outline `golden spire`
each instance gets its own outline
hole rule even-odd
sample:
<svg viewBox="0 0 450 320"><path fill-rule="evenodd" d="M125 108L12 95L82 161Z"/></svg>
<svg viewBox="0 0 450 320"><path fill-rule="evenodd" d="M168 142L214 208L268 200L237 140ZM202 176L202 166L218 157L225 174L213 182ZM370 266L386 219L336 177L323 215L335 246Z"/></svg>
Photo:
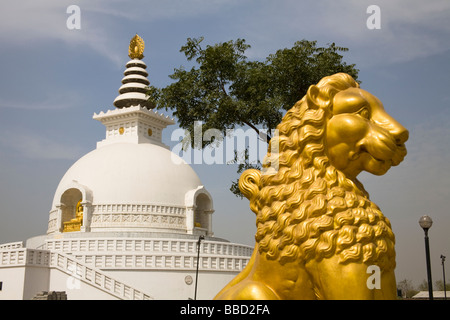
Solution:
<svg viewBox="0 0 450 320"><path fill-rule="evenodd" d="M145 46L143 39L136 34L131 40L130 43L129 50L129 54L128 54L131 59L141 59L145 56L143 54Z"/></svg>

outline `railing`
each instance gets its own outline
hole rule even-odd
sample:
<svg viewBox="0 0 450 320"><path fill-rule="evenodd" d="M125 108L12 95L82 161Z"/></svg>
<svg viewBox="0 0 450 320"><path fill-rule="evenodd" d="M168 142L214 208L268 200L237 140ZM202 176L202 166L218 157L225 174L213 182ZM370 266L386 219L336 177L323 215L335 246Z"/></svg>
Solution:
<svg viewBox="0 0 450 320"><path fill-rule="evenodd" d="M175 239L100 239L54 239L46 241L46 247L50 250L70 253L84 263L103 269L123 268L150 269L192 270L196 268L197 258L197 240ZM242 245L213 241L203 241L201 248L199 269L204 270L211 270L235 272L241 271L249 261L253 248Z"/></svg>
<svg viewBox="0 0 450 320"><path fill-rule="evenodd" d="M23 248L18 248L20 249L16 249L4 250L0 251L0 267L19 266L23 266L27 263L26 256L27 249Z"/></svg>
<svg viewBox="0 0 450 320"><path fill-rule="evenodd" d="M0 250L8 250L12 249L23 248L23 241L18 241L20 242L14 242L2 244L0 246Z"/></svg>
<svg viewBox="0 0 450 320"><path fill-rule="evenodd" d="M49 267L49 251L45 250L30 249L24 248L17 248L19 249L3 250L0 251L0 267L30 266L42 266Z"/></svg>
<svg viewBox="0 0 450 320"><path fill-rule="evenodd" d="M193 239L115 239L99 238L93 239L86 238L82 239L47 239L43 250L22 248L22 243L14 243L3 245L5 249L0 251L0 267L33 265L56 268L72 277L90 284L121 299L152 299L152 297L132 287L114 279L101 270L127 268L125 269L170 270L195 270L197 265L197 240ZM240 272L249 261L253 248L248 246L216 241L203 241L201 247L199 265L199 270L234 272Z"/></svg>
<svg viewBox="0 0 450 320"><path fill-rule="evenodd" d="M195 270L197 263L197 257L191 254L187 255L161 254L157 255L153 254L117 253L102 254L102 253L79 253L74 253L74 257L78 260L101 269L115 269L119 268L136 269L148 269L157 270L161 269L168 270ZM208 256L200 255L199 270L234 272L239 272L245 267L250 258L226 256Z"/></svg>
<svg viewBox="0 0 450 320"><path fill-rule="evenodd" d="M53 252L45 250L40 250L22 248L0 251L0 267L33 266L39 266L55 268L71 276L73 280L77 280L85 282L120 299L141 300L153 300L151 296L124 283L115 279L98 269L81 262L75 258L61 252Z"/></svg>
<svg viewBox="0 0 450 320"><path fill-rule="evenodd" d="M73 253L78 252L132 252L184 254L192 253L197 255L197 240L177 239L104 239L100 238L92 239L84 238L86 239L52 239L46 240L46 249ZM201 254L220 256L250 257L253 251L253 247L230 243L214 241L202 241Z"/></svg>
<svg viewBox="0 0 450 320"><path fill-rule="evenodd" d="M81 280L110 294L120 299L139 300L152 300L153 298L149 295L109 276L100 270L99 270L94 267L89 266L72 257L60 252L50 252L50 266L58 269L63 272L72 276L76 280Z"/></svg>

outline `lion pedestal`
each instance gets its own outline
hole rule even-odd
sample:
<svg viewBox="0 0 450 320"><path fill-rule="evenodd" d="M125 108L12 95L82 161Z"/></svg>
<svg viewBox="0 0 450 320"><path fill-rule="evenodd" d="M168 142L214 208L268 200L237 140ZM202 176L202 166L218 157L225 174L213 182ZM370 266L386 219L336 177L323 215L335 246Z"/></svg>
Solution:
<svg viewBox="0 0 450 320"><path fill-rule="evenodd" d="M396 299L394 235L389 221L369 198L368 194L357 179L358 174L364 170L376 175L383 175L393 166L398 165L406 155L405 143L408 138L408 131L385 111L381 102L372 94L360 88L351 76L341 73L323 78L317 85L310 86L306 95L289 110L277 128L278 134L270 140L269 150L263 162L263 171L251 169L244 172L240 178L239 185L241 192L250 200L250 208L256 215L257 231L255 237L256 243L252 258L246 268L217 295L215 299Z"/></svg>

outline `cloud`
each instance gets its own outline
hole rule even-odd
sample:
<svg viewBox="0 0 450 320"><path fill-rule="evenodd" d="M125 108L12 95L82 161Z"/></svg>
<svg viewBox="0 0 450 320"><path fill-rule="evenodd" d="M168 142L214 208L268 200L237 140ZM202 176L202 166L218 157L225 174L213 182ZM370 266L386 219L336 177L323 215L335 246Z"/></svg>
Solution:
<svg viewBox="0 0 450 320"><path fill-rule="evenodd" d="M338 45L350 48L350 52L357 64L362 64L371 66L383 64L409 61L421 57L425 57L441 53L450 49L450 44L447 40L450 36L450 25L448 21L450 14L450 2L446 0L423 1L419 0L400 0L394 1L382 0L374 1L370 0L316 1L304 1L286 0L284 1L265 1L262 6L256 8L253 14L241 25L234 27L246 31L258 44L253 48L256 56L260 46L278 48L281 42L287 46L292 45L294 41L303 39L312 40L318 40L321 45L334 42ZM368 30L367 19L372 15L367 13L367 8L374 3L380 7L381 29Z"/></svg>
<svg viewBox="0 0 450 320"><path fill-rule="evenodd" d="M28 110L58 110L67 109L75 107L81 103L80 95L74 92L66 92L59 90L55 90L50 93L46 97L40 98L35 97L37 96L21 96L19 97L15 96L14 99L0 97L0 109L5 108L10 108Z"/></svg>
<svg viewBox="0 0 450 320"><path fill-rule="evenodd" d="M71 160L76 159L83 153L82 148L76 146L58 142L43 136L39 136L36 132L31 132L15 130L5 130L0 136L0 147L3 153L14 151L19 153L20 155L29 159L47 160L52 159L67 159Z"/></svg>
<svg viewBox="0 0 450 320"><path fill-rule="evenodd" d="M228 34L236 34L240 37L250 38L254 47L250 52L256 57L260 56L264 57L284 45L292 45L294 41L304 39L335 43L351 48L357 60L369 65L406 61L443 52L450 49L450 44L447 40L450 36L450 24L447 23L450 11L450 2L446 0L401 0L395 1L379 0L375 2L367 0L318 1L272 0L261 1L249 0L245 1L229 0L190 0L128 1L114 0L84 1L23 0L15 2L11 1L0 13L0 39L6 39L11 43L21 43L29 41L60 40L71 46L88 46L120 67L122 63L122 56L118 54L122 44L117 44L117 38L123 30L124 22L129 26L145 23L154 26L161 22L177 22L181 20L196 22L196 18L208 15L216 18L230 17L229 23L226 27ZM65 24L70 15L65 11L73 3L81 8L81 30L69 30ZM367 6L377 4L381 10L381 30L369 30L366 24L368 17Z"/></svg>
<svg viewBox="0 0 450 320"><path fill-rule="evenodd" d="M121 58L111 46L112 41L114 34L113 30L108 30L108 20L112 20L113 16L108 17L98 16L96 21L89 17L87 9L88 5L79 4L81 11L81 30L70 30L67 26L67 21L72 14L66 12L68 7L75 1L56 1L44 0L40 1L26 0L22 0L17 2L8 2L8 5L4 7L0 13L0 39L6 44L18 46L26 46L31 43L34 45L45 45L47 41L52 41L59 40L70 46L88 46L115 63L120 64ZM83 3L82 0L77 3Z"/></svg>
<svg viewBox="0 0 450 320"><path fill-rule="evenodd" d="M124 18L133 21L150 21L172 19L193 18L209 14L219 14L225 10L238 6L244 2L250 2L243 0L159 0L155 1L141 0L135 1L131 4L127 1L118 0L114 1L102 0L104 1L84 1L80 6L90 11L114 17Z"/></svg>
<svg viewBox="0 0 450 320"><path fill-rule="evenodd" d="M236 0L198 0L186 1L182 0L138 1L129 2L120 0L78 1L67 0L63 1L45 0L37 1L33 0L10 1L0 12L0 39L5 43L17 45L25 45L30 42L43 44L47 41L59 40L70 46L76 47L83 46L88 46L117 65L121 67L123 63L123 58L119 47L116 40L123 28L123 22L127 22L128 26L133 23L148 22L152 23L157 21L193 18L200 15L218 13L225 7L230 7L240 2ZM81 30L70 30L67 26L67 21L73 13L67 13L67 8L72 5L77 5L80 9Z"/></svg>

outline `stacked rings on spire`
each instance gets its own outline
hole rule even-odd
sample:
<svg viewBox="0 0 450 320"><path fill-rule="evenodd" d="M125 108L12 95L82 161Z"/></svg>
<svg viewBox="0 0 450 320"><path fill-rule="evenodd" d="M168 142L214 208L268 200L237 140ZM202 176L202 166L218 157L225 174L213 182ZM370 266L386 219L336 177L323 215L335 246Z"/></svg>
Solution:
<svg viewBox="0 0 450 320"><path fill-rule="evenodd" d="M114 106L118 108L124 108L137 105L151 109L155 106L147 100L149 98L146 94L150 83L147 78L148 74L146 70L147 66L144 62L138 59L133 59L126 64L126 69L124 73L124 77L122 80L122 85L119 89L119 96L114 101Z"/></svg>

